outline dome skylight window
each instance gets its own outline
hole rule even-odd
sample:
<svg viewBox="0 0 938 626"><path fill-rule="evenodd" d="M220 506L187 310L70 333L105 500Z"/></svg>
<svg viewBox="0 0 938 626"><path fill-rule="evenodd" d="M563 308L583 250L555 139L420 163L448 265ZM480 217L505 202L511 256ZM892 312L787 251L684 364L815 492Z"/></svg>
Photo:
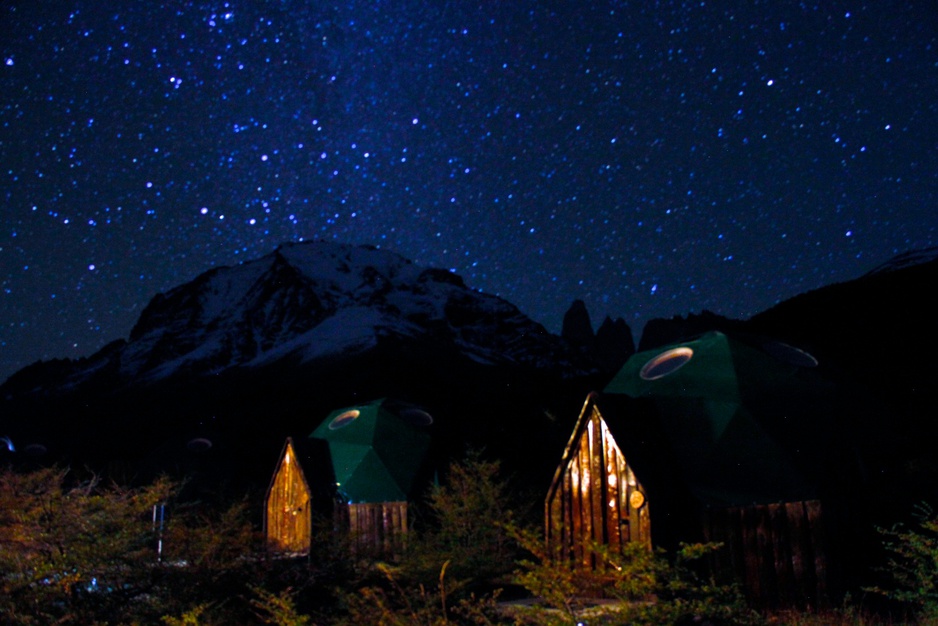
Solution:
<svg viewBox="0 0 938 626"><path fill-rule="evenodd" d="M818 361L816 357L805 351L790 345L776 341L771 341L762 345L765 352L779 360L794 366L810 368L818 366Z"/></svg>
<svg viewBox="0 0 938 626"><path fill-rule="evenodd" d="M187 449L194 452L199 452L208 450L213 447L212 441L206 438L199 437L198 438L194 438L188 441L186 445Z"/></svg>
<svg viewBox="0 0 938 626"><path fill-rule="evenodd" d="M360 411L356 409L352 409L342 413L334 418L330 423L328 427L331 430L336 430L346 426L359 417Z"/></svg>
<svg viewBox="0 0 938 626"><path fill-rule="evenodd" d="M412 408L401 411L399 415L401 418L415 426L428 426L433 423L433 419L431 415L422 409L416 408Z"/></svg>
<svg viewBox="0 0 938 626"><path fill-rule="evenodd" d="M640 371L640 377L645 380L654 380L659 379L675 372L688 362L693 357L693 350L685 346L668 350L659 354L647 362Z"/></svg>

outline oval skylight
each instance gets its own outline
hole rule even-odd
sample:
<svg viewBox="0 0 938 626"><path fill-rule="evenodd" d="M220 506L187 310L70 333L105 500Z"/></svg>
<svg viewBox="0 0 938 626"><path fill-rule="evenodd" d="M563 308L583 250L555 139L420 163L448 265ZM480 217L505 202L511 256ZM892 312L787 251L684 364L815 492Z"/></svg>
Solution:
<svg viewBox="0 0 938 626"><path fill-rule="evenodd" d="M210 439L200 437L198 438L194 438L188 441L186 445L187 449L194 452L199 452L211 449L213 445Z"/></svg>
<svg viewBox="0 0 938 626"><path fill-rule="evenodd" d="M770 355L783 362L800 367L815 367L819 364L817 358L805 351L782 342L776 341L770 341L763 344L763 349Z"/></svg>
<svg viewBox="0 0 938 626"><path fill-rule="evenodd" d="M431 415L422 409L416 408L410 408L400 412L399 416L403 419L412 424L418 426L428 426L433 423L433 419Z"/></svg>
<svg viewBox="0 0 938 626"><path fill-rule="evenodd" d="M640 371L640 377L645 380L656 380L671 374L679 369L689 361L693 355L693 350L685 346L671 349L659 354L647 362Z"/></svg>
<svg viewBox="0 0 938 626"><path fill-rule="evenodd" d="M356 409L352 409L342 413L334 418L330 423L328 427L331 430L335 430L346 426L359 417L360 411Z"/></svg>
<svg viewBox="0 0 938 626"><path fill-rule="evenodd" d="M48 451L45 445L38 443L28 444L23 450L23 453L29 456L38 457L45 455Z"/></svg>

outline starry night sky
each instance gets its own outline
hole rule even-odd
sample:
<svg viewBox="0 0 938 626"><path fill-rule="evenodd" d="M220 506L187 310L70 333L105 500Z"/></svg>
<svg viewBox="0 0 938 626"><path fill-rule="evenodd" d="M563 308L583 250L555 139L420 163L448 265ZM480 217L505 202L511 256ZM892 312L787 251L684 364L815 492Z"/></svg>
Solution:
<svg viewBox="0 0 938 626"><path fill-rule="evenodd" d="M7 0L0 5L0 378L37 359L85 356L128 331L150 298L211 268L261 256L285 241L320 239L381 245L425 265L453 269L472 287L507 298L554 333L573 298L584 299L597 326L605 315L623 316L637 334L648 319L705 310L743 318L808 289L859 276L899 252L938 244L938 8L934 2L599 2L378 0L354 1L244 0L158 3L135 0Z"/></svg>

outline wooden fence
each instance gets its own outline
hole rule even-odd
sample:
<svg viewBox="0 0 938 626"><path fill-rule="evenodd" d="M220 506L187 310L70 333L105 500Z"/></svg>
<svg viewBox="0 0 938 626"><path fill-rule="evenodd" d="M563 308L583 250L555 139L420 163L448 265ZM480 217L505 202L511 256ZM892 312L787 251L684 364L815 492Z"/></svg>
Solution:
<svg viewBox="0 0 938 626"><path fill-rule="evenodd" d="M706 541L718 541L726 545L714 554L712 564L717 575L722 578L734 577L741 582L742 588L750 605L759 608L798 608L804 610L823 608L829 604L827 545L820 501L804 501L710 510L704 513L703 531Z"/></svg>
<svg viewBox="0 0 938 626"><path fill-rule="evenodd" d="M359 554L390 555L400 552L405 545L408 528L408 502L401 502L367 503L336 505L336 520L339 525L345 524L350 534L353 549Z"/></svg>

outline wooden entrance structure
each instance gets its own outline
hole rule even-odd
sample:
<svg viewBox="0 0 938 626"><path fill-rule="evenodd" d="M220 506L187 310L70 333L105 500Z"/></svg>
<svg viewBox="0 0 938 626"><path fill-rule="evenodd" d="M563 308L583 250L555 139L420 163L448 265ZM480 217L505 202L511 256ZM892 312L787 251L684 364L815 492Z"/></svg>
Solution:
<svg viewBox="0 0 938 626"><path fill-rule="evenodd" d="M279 552L304 554L308 553L310 548L312 517L312 494L294 444L292 438L288 437L281 452L276 469L267 492L266 500L264 529L267 540L271 548Z"/></svg>
<svg viewBox="0 0 938 626"><path fill-rule="evenodd" d="M630 542L638 542L651 548L651 529L650 508L645 490L612 434L598 404L598 394L592 393L587 398L553 480L545 504L545 525L548 548L552 554L569 559L572 563L589 567L598 567L591 545L604 545L617 549Z"/></svg>

